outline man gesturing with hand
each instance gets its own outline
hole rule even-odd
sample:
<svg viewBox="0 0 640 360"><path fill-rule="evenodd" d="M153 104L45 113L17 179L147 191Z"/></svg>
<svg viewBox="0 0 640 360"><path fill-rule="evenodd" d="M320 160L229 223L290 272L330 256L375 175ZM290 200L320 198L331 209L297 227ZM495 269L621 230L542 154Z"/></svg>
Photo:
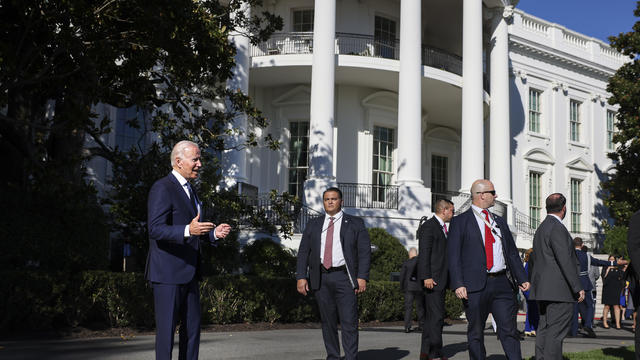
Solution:
<svg viewBox="0 0 640 360"><path fill-rule="evenodd" d="M200 254L201 242L212 242L228 235L232 228L227 224L221 224L216 227L212 222L200 222L201 205L190 181L196 180L202 166L198 144L185 140L176 144L171 153L172 172L154 183L149 193L148 202L148 215L149 249L146 266L145 277L151 283L153 290L156 327L156 359L166 360L171 359L175 331L177 323L181 324L179 334L179 359L194 360L198 359L200 335L200 302L199 287L201 258Z"/></svg>

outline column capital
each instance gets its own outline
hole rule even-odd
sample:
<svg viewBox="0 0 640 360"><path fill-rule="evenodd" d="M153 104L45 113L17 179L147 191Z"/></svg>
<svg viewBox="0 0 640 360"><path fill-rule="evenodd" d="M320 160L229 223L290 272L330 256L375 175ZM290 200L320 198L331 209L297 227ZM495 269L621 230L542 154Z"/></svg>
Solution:
<svg viewBox="0 0 640 360"><path fill-rule="evenodd" d="M568 84L555 80L553 80L551 86L552 84L552 89L555 91L561 91L566 94L567 93L569 88Z"/></svg>
<svg viewBox="0 0 640 360"><path fill-rule="evenodd" d="M601 94L599 94L591 93L590 96L591 101L596 102L594 103L600 102L601 105L604 105L607 100L606 97Z"/></svg>
<svg viewBox="0 0 640 360"><path fill-rule="evenodd" d="M524 83L528 80L527 79L528 74L524 71L525 70L512 68L511 71L511 75L517 78L520 78L523 83Z"/></svg>

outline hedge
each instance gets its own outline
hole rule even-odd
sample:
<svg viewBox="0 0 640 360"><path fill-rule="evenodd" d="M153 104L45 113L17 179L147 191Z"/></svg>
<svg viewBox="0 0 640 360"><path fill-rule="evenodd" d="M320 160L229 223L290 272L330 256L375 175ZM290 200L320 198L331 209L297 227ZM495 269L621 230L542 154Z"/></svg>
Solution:
<svg viewBox="0 0 640 360"><path fill-rule="evenodd" d="M97 327L128 327L148 329L154 327L154 318L152 292L141 273L118 273L102 271L87 271L71 275L34 272L0 272L3 280L0 284L0 308L5 309L0 315L0 333L6 334L15 331L25 331L44 330L78 326ZM298 294L295 289L295 278L266 278L242 275L205 277L200 284L203 324L251 323L258 322L282 323L319 321L317 306L312 296L305 297ZM360 321L390 321L401 320L403 316L403 296L397 282L381 281L370 281L365 293L359 296ZM446 302L447 315L452 318L458 318L462 311L462 303L449 291Z"/></svg>

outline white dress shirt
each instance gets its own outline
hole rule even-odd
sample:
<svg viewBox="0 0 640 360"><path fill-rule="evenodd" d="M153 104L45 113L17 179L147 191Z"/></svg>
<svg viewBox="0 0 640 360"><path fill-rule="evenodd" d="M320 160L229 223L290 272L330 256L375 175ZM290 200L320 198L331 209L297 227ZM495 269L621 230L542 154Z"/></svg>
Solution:
<svg viewBox="0 0 640 360"><path fill-rule="evenodd" d="M332 259L332 267L338 267L346 264L345 262L340 239L340 233L342 221L343 215L344 217L344 213L341 209L341 211L334 215L333 230ZM329 214L325 214L325 218L323 223L321 236L320 257L320 262L322 263L324 256L326 240L327 230L329 226L330 218Z"/></svg>
<svg viewBox="0 0 640 360"><path fill-rule="evenodd" d="M188 198L192 201L194 201L195 200L191 199L188 186L189 186L188 182L180 173L175 170L172 170L172 173L176 178L182 187L186 194ZM190 237L189 225L188 223L185 227L184 233L184 237ZM200 205L201 204L197 203L197 210L199 214L200 212Z"/></svg>
<svg viewBox="0 0 640 360"><path fill-rule="evenodd" d="M434 217L436 218L440 225L441 229L446 237L448 236L447 231L446 232L444 228L445 224L445 223L438 215L434 213Z"/></svg>
<svg viewBox="0 0 640 360"><path fill-rule="evenodd" d="M506 269L505 259L503 254L501 229L497 227L494 219L490 212L489 213L489 223L496 233L493 234L495 241L493 245L493 267L487 271L491 273L502 271ZM480 217L474 213L483 240L483 244L486 242L485 237L485 226L483 209L477 206L472 204L471 207L482 217ZM485 210L490 211L488 209Z"/></svg>

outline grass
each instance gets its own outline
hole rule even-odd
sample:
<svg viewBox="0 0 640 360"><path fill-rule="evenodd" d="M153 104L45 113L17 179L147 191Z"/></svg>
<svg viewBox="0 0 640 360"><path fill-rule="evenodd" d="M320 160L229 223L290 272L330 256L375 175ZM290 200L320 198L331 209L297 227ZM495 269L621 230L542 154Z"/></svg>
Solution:
<svg viewBox="0 0 640 360"><path fill-rule="evenodd" d="M563 360L634 360L635 358L634 346L629 346L627 347L607 348L599 349L583 352L571 353L567 353L563 354ZM528 360L535 360L535 357L532 357Z"/></svg>

